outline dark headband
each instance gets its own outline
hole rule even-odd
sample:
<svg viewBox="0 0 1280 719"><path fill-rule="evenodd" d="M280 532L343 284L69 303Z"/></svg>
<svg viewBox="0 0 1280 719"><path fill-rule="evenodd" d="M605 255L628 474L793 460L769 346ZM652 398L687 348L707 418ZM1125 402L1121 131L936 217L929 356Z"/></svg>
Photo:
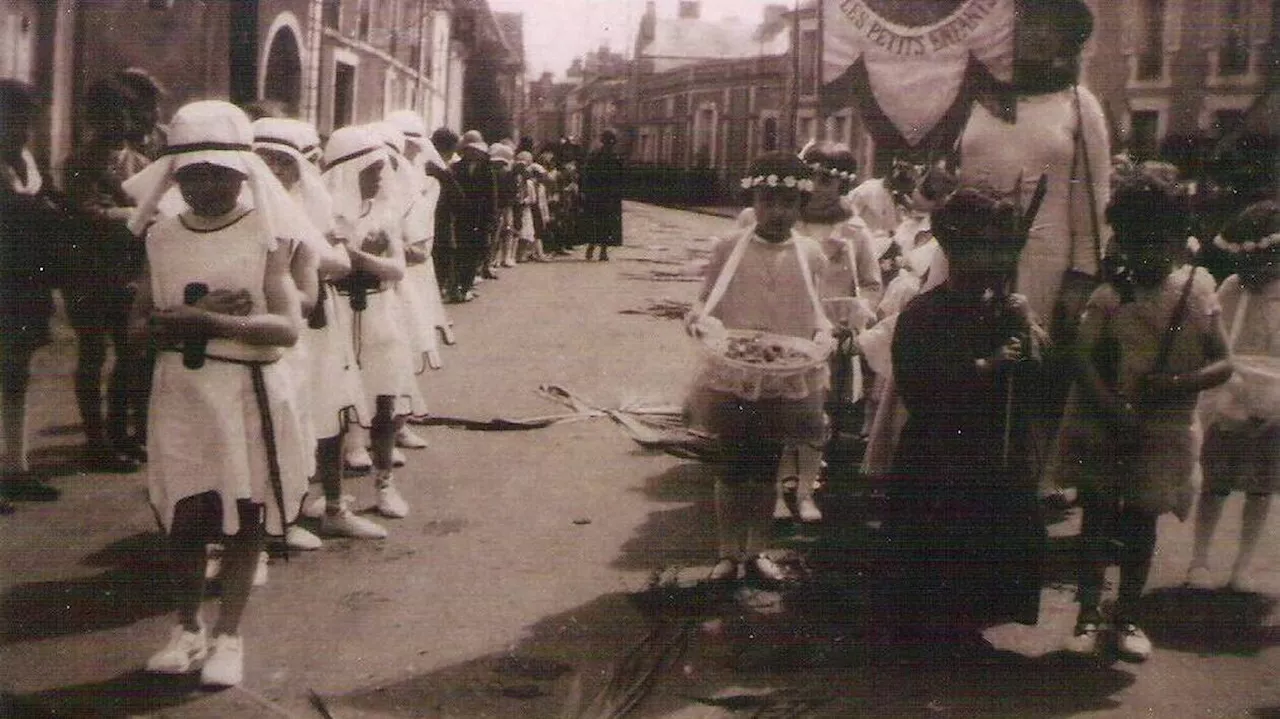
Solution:
<svg viewBox="0 0 1280 719"><path fill-rule="evenodd" d="M270 137L255 137L255 143L260 144L274 144L284 146L294 150L300 154L304 152L303 148L298 147L295 143L282 138Z"/></svg>
<svg viewBox="0 0 1280 719"><path fill-rule="evenodd" d="M337 158L331 162L325 164L325 169L328 170L340 164L353 160L381 149L381 146L368 147L346 155Z"/></svg>
<svg viewBox="0 0 1280 719"><path fill-rule="evenodd" d="M171 155L207 151L228 151L251 152L253 147L249 144L237 143L208 141L210 142L199 142L168 146L162 151L162 155Z"/></svg>

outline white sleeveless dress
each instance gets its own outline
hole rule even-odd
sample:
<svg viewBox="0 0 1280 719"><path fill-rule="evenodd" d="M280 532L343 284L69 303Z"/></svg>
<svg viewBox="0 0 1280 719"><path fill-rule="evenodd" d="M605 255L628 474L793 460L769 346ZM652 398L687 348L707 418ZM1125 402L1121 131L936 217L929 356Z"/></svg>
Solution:
<svg viewBox="0 0 1280 719"><path fill-rule="evenodd" d="M153 378L148 429L148 495L165 530L171 530L175 504L182 499L210 491L218 492L222 505L222 530L229 535L240 531L236 500L245 499L265 505L267 532L277 535L296 517L308 480L306 469L311 460L290 371L278 363L284 349L251 345L228 339L210 339L202 368L186 369L180 352L163 351L158 354ZM183 305L186 284L200 281L211 289L248 290L253 298L253 314L266 313L263 283L268 254L262 237L266 231L257 214L241 207L208 230L191 229L192 219L187 214L163 219L150 229L146 241L154 306L161 310ZM278 483L271 480L272 464L278 468Z"/></svg>
<svg viewBox="0 0 1280 719"><path fill-rule="evenodd" d="M425 401L417 385L411 336L403 322L403 311L393 283L383 282L380 287L367 293L367 305L364 310L352 313L352 335L355 355L368 405L376 408L376 397L389 396L396 398L393 414L398 417L423 415L426 411ZM375 229L387 230L391 242L402 242L397 219L390 221L376 209L355 221L355 226L347 235L352 238L362 238ZM349 304L349 296L340 295L339 300ZM365 418L361 417L361 424L365 427Z"/></svg>

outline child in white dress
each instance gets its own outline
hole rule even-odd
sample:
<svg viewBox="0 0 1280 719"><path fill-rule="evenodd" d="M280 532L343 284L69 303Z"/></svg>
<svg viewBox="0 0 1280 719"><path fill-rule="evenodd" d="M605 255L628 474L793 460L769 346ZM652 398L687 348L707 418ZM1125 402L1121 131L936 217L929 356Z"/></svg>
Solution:
<svg viewBox="0 0 1280 719"><path fill-rule="evenodd" d="M1273 497L1280 488L1280 204L1269 200L1252 205L1229 223L1213 243L1235 261L1236 273L1224 281L1217 292L1227 326L1235 373L1230 382L1201 396L1200 411L1206 431L1200 458L1204 479L1197 512L1193 558L1188 573L1188 584L1202 588L1212 587L1209 572L1209 549L1227 497L1233 490L1245 493L1239 546L1227 586L1237 591L1251 591L1256 588L1249 568L1265 528Z"/></svg>
<svg viewBox="0 0 1280 719"><path fill-rule="evenodd" d="M720 557L711 574L713 581L733 580L742 568L753 578L775 583L787 578L777 563L762 553L770 531L775 480L785 447L821 443L827 431L823 407L829 383L829 367L821 362L777 381L771 377L746 395L712 363L698 373L689 401L690 423L719 437L731 450L728 471L716 483L716 507ZM720 243L713 252L699 300L685 321L690 333L698 338L722 329L753 330L814 340L827 350L831 348L831 324L823 310L817 288L827 264L818 242L793 232L804 197L812 188L809 169L789 153L769 153L757 159L742 184L752 190L755 225L738 237Z"/></svg>
<svg viewBox="0 0 1280 719"><path fill-rule="evenodd" d="M848 209L843 200L855 177L856 159L846 145L823 141L809 144L799 157L812 173L813 191L801 209L794 231L817 242L827 260L816 287L828 319L838 332L850 338L865 329L873 318L871 304L880 294L881 284L879 268L871 248L870 234L864 223ZM801 522L819 522L823 517L813 495L821 474L823 446L821 442L790 443L784 448L775 489L774 519L791 518L791 511L785 499L785 486L794 484L796 491L796 508ZM861 399L863 379L859 357L850 352L834 356L832 370L835 388L828 400L834 412L844 412ZM756 220L754 208L747 208L738 217L738 228L749 228Z"/></svg>
<svg viewBox="0 0 1280 719"><path fill-rule="evenodd" d="M418 392L413 382L413 359L406 335L397 325L398 312L390 284L404 279L404 251L399 230L401 217L397 204L384 200L384 171L388 162L388 151L381 138L363 127L349 126L333 132L325 149L325 183L333 198L335 232L348 247L354 272L342 281L340 292L353 310L353 343L364 389L375 411L370 425L378 513L391 518L405 517L410 509L393 482L393 457L395 433L406 417L422 411L413 400Z"/></svg>
<svg viewBox="0 0 1280 719"><path fill-rule="evenodd" d="M343 495L340 456L341 438L351 422L371 415L355 361L351 329L351 312L346 302L336 302L337 290L329 283L350 273L352 264L345 245L329 243L334 239L330 198L317 167L302 154L314 129L303 121L283 118L262 118L254 122L255 150L274 171L296 203L296 210L316 231L297 244L292 263L294 281L301 288L314 287L301 293L306 324L296 346L284 358L296 367L299 391L315 442L315 465L311 475L321 483L324 496L304 507L306 515L320 519L320 534L358 538L385 538L386 529L354 513L350 498ZM294 524L287 535L287 543L293 548L316 549L321 542L301 527Z"/></svg>
<svg viewBox="0 0 1280 719"><path fill-rule="evenodd" d="M251 149L253 134L248 118L235 106L215 100L184 105L173 117L166 156L125 183L125 189L140 201L130 229L146 234L147 268L131 317L132 334L160 346L153 379L148 436L150 500L172 543L179 622L169 643L146 663L150 672L183 674L202 664L201 680L206 685L232 686L243 679L243 647L238 628L266 534L281 535L295 516L305 488L308 452L289 372L278 364L284 349L296 343L301 321L297 293L289 278L289 249L276 238L291 236L288 197L283 187ZM226 547L220 611L211 649L200 614L205 572L205 543L219 538ZM161 197L176 182L189 209L151 224ZM237 200L246 182L252 191L253 208Z"/></svg>

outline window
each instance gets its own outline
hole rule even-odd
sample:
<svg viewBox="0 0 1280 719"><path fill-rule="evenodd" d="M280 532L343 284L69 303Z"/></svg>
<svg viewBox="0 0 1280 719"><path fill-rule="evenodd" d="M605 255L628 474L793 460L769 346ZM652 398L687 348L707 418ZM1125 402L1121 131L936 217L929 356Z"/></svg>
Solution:
<svg viewBox="0 0 1280 719"><path fill-rule="evenodd" d="M360 5L358 13L357 32L357 39L364 41L368 41L370 33L371 11L369 4L370 0L364 0Z"/></svg>
<svg viewBox="0 0 1280 719"><path fill-rule="evenodd" d="M1239 76L1248 74L1249 70L1250 50L1247 37L1245 6L1244 0L1224 0L1224 16L1221 21L1223 30L1221 44L1217 49L1218 59L1218 76Z"/></svg>
<svg viewBox="0 0 1280 719"><path fill-rule="evenodd" d="M332 128L337 129L350 124L353 120L355 85L355 66L338 60L335 64Z"/></svg>
<svg viewBox="0 0 1280 719"><path fill-rule="evenodd" d="M732 88L729 93L729 115L736 118L744 117L748 114L750 94L748 88Z"/></svg>
<svg viewBox="0 0 1280 719"><path fill-rule="evenodd" d="M843 143L847 142L846 133L846 117L837 115L829 118L828 122L829 132L828 139L834 142Z"/></svg>
<svg viewBox="0 0 1280 719"><path fill-rule="evenodd" d="M768 152L776 151L779 145L778 128L777 118L769 117L764 120L763 125L761 144L761 151Z"/></svg>
<svg viewBox="0 0 1280 719"><path fill-rule="evenodd" d="M717 111L713 105L701 107L695 117L694 132L694 165L700 167L708 167L713 164L715 157L714 153L716 138Z"/></svg>
<svg viewBox="0 0 1280 719"><path fill-rule="evenodd" d="M1137 59L1137 80L1157 80L1163 77L1164 54L1163 43L1165 12L1165 0L1142 0L1142 7L1144 32L1141 49Z"/></svg>
<svg viewBox="0 0 1280 719"><path fill-rule="evenodd" d="M797 144L802 145L812 139L816 139L815 126L815 118L809 117L807 118L801 118L798 123L798 131Z"/></svg>
<svg viewBox="0 0 1280 719"><path fill-rule="evenodd" d="M1159 112L1151 110L1134 111L1131 116L1130 145L1136 158L1149 159L1156 157L1159 140Z"/></svg>
<svg viewBox="0 0 1280 719"><path fill-rule="evenodd" d="M799 51L800 81L800 94L805 95L812 95L816 93L817 79L817 56L818 34L816 30L805 30L800 34Z"/></svg>
<svg viewBox="0 0 1280 719"><path fill-rule="evenodd" d="M341 0L323 0L322 11L322 22L324 27L336 30L339 29L341 13Z"/></svg>

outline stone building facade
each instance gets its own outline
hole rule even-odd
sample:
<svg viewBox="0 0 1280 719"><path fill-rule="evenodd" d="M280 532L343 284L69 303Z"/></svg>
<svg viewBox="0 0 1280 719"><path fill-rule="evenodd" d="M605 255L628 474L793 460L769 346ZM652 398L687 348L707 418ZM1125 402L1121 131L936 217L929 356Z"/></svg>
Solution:
<svg viewBox="0 0 1280 719"><path fill-rule="evenodd" d="M219 2L183 0L0 0L0 71L0 76L21 78L36 85L50 104L47 121L39 130L39 148L56 173L77 140L81 96L95 80L130 66L146 70L166 88L161 117L193 99L220 98L239 103L259 102L283 113L313 121L324 135L343 125L375 120L396 109L413 108L422 114L429 127L446 125L462 131L467 107L489 100L468 95L467 73L479 54L498 59L492 82L506 75L522 76L523 58L513 58L487 0L226 0ZM506 101L513 103L523 94L523 87L512 87Z"/></svg>

